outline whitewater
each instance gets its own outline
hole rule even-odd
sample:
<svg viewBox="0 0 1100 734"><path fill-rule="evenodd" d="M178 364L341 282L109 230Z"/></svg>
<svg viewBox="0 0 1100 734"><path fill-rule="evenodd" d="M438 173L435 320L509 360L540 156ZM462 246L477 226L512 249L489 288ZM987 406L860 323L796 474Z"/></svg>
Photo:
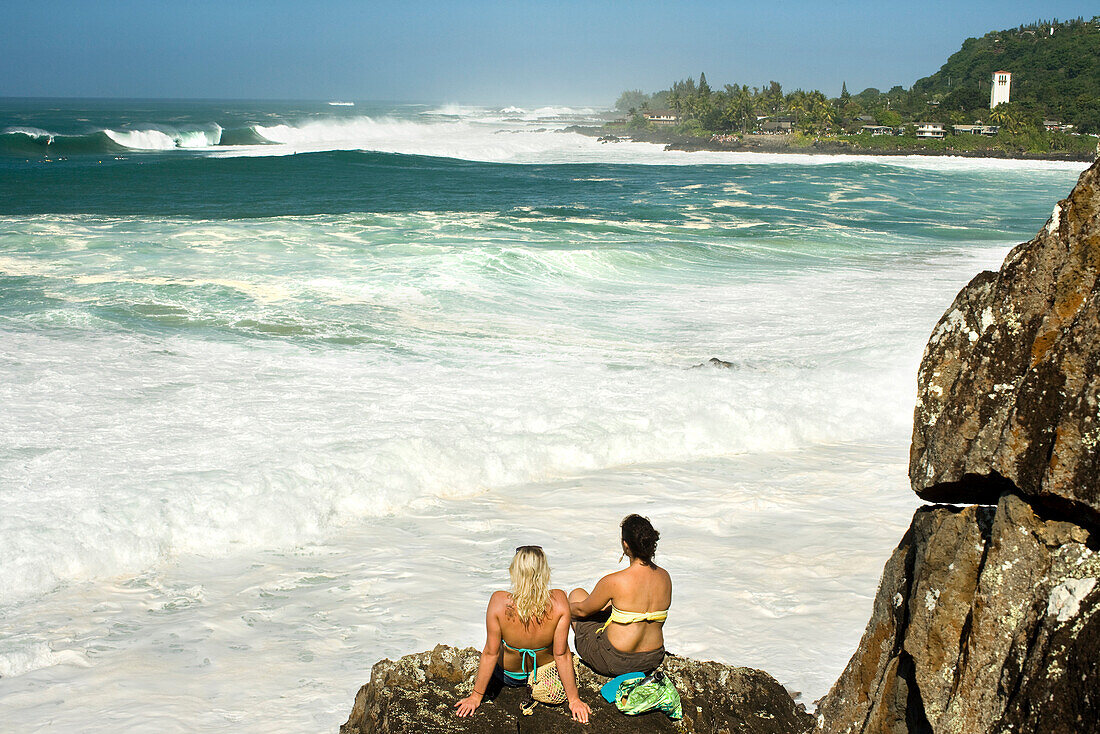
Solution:
<svg viewBox="0 0 1100 734"><path fill-rule="evenodd" d="M658 556L676 583L665 639L671 652L766 669L811 707L841 671L861 635L881 568L919 503L907 486L907 456L917 365L928 334L959 288L1040 228L1085 164L979 160L667 152L642 142L605 144L568 130L602 118L594 109L302 103L74 102L5 100L0 106L0 670L0 730L334 731L374 661L447 644L479 646L488 594L505 586L512 547L535 542L548 550L556 587L588 586L618 565L617 521L632 511L649 516L662 535ZM714 356L733 366L694 368Z"/></svg>

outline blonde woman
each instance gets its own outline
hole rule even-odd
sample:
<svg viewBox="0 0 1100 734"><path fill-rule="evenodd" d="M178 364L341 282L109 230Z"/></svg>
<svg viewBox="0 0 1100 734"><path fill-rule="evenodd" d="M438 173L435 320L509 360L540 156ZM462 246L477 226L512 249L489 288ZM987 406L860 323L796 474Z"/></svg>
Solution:
<svg viewBox="0 0 1100 734"><path fill-rule="evenodd" d="M522 546L517 548L509 568L512 588L510 592L497 591L491 596L486 613L486 639L472 693L456 704L457 716L464 717L473 713L481 703L490 685L517 687L526 685L531 672L541 665L554 661L573 719L587 724L591 708L579 698L568 639L570 620L569 602L561 589L550 589L550 566L540 546Z"/></svg>

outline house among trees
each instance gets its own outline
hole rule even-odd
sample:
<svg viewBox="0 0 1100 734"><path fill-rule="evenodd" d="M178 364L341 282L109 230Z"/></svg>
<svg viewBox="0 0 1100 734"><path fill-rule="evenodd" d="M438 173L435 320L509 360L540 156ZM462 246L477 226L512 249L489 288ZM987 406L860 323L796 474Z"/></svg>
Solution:
<svg viewBox="0 0 1100 734"><path fill-rule="evenodd" d="M916 129L916 138L944 138L946 134L944 127L941 123L920 123Z"/></svg>
<svg viewBox="0 0 1100 734"><path fill-rule="evenodd" d="M886 135L891 135L895 134L894 128L883 125L866 124L861 126L861 133L869 133L873 136Z"/></svg>
<svg viewBox="0 0 1100 734"><path fill-rule="evenodd" d="M646 110L641 113L646 121L660 125L672 125L677 123L681 120L678 114L670 110Z"/></svg>
<svg viewBox="0 0 1100 734"><path fill-rule="evenodd" d="M761 126L761 132L765 134L788 134L792 132L794 126L793 121L787 118L766 119Z"/></svg>
<svg viewBox="0 0 1100 734"><path fill-rule="evenodd" d="M966 125L953 125L952 130L955 135L967 134L993 136L997 134L999 130L999 126L991 125L983 125L979 120L978 124Z"/></svg>

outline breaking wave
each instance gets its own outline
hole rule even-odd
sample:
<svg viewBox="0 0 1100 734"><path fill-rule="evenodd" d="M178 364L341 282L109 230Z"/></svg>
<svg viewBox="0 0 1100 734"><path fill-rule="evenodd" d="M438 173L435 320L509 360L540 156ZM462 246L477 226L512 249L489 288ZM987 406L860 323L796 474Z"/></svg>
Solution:
<svg viewBox="0 0 1100 734"><path fill-rule="evenodd" d="M32 127L10 127L0 133L0 155L72 155L121 152L126 151L163 151L177 149L201 149L219 145L222 141L223 129L214 123L208 127L176 129L162 126L131 130L102 129L82 134L58 134Z"/></svg>

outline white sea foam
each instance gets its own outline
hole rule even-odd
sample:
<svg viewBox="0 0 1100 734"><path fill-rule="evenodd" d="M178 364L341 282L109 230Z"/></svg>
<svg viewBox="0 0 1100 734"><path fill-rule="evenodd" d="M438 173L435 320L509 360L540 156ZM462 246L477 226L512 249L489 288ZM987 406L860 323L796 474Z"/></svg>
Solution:
<svg viewBox="0 0 1100 734"><path fill-rule="evenodd" d="M508 550L527 541L549 548L558 586L588 584L614 566L616 522L628 510L652 516L662 533L661 556L678 583L667 639L674 652L764 668L812 701L835 679L859 638L879 573L915 505L905 474L916 363L932 325L972 272L998 264L1012 241L976 243L931 231L851 225L817 213L847 200L777 201L754 221L726 203L784 181L767 173L754 182L689 189L673 181L653 197L684 197L669 219L623 221L593 201L552 209L532 205L507 211L388 212L235 220L49 215L0 218L0 271L26 279L0 319L0 690L7 726L106 732L156 727L161 731L332 730L342 721L372 662L445 642L479 645L485 595L504 585ZM455 120L452 145L483 145L477 125ZM731 369L689 369L713 355L733 362ZM422 123L405 132L409 148L422 145ZM976 207L976 219L1004 211L1000 203ZM774 214L766 237L748 226Z"/></svg>
<svg viewBox="0 0 1100 734"><path fill-rule="evenodd" d="M107 129L103 132L114 142L124 147L136 150L170 150L176 148L207 148L218 145L222 131L222 127L214 125L212 129L200 130L177 130L169 128L156 129L118 130Z"/></svg>
<svg viewBox="0 0 1100 734"><path fill-rule="evenodd" d="M530 247L533 231L517 229L517 242L484 243L485 231L510 221L486 214L429 214L203 223L65 218L74 258L7 258L0 265L8 273L51 278L50 294L71 305L37 313L39 324L68 328L60 339L47 330L7 334L6 354L25 356L1 363L7 419L0 427L0 444L10 452L1 467L0 534L0 593L7 599L27 598L68 582L134 572L185 553L219 553L233 547L276 547L322 536L342 524L398 510L417 498L464 496L640 462L674 462L719 455L764 453L908 432L909 373L919 352L880 359L878 330L915 299L909 271L834 270L699 280L692 275L713 267L713 253L655 243L647 249ZM321 269L341 248L394 226L445 235L457 246L407 250L404 245L376 246L365 269L338 257L341 267L302 278L301 262ZM131 308L142 318L195 328L169 340L106 330L100 308ZM88 245L97 253L127 253L118 243L161 241L158 275L139 260L128 267L113 256L109 270L86 271ZM209 340L203 328L239 336L357 340L360 350L317 350L288 341ZM738 360L729 372L684 369L713 355ZM538 220L601 226L602 218L561 216ZM848 314L865 311L867 290L879 293L873 311L852 324ZM203 264L238 277L188 275ZM838 343L869 355L839 359ZM751 255L751 243L735 243L740 257ZM250 252L267 248L262 268ZM270 249L270 242L287 243L283 256ZM392 346L409 352L395 361Z"/></svg>
<svg viewBox="0 0 1100 734"><path fill-rule="evenodd" d="M825 691L857 644L884 560L903 531L917 499L904 486L905 449L842 445L797 452L612 469L555 482L514 487L468 499L420 501L400 515L347 528L323 541L290 550L181 558L179 563L126 581L73 586L26 608L0 614L8 628L34 630L19 646L35 655L0 648L0 670L12 671L2 682L9 724L37 723L48 706L52 725L96 733L139 728L153 718L164 731L330 730L346 719L357 688L367 679L372 661L429 648L442 641L459 646L482 644L484 603L491 591L506 586L510 548L521 543L541 543L549 553L555 587L587 586L617 565L616 526L625 511L640 510L652 518L662 535L658 556L676 582L676 594L665 636L672 652L766 669L809 702ZM49 645L72 654L71 666L56 658ZM66 707L53 705L57 690L65 690ZM179 695L200 686L203 696ZM95 668L79 668L81 657Z"/></svg>
<svg viewBox="0 0 1100 734"><path fill-rule="evenodd" d="M67 649L55 651L46 642L33 642L25 645L4 646L8 649L0 649L0 678L10 678L57 665L69 665L85 668L92 666L86 655L75 650Z"/></svg>

